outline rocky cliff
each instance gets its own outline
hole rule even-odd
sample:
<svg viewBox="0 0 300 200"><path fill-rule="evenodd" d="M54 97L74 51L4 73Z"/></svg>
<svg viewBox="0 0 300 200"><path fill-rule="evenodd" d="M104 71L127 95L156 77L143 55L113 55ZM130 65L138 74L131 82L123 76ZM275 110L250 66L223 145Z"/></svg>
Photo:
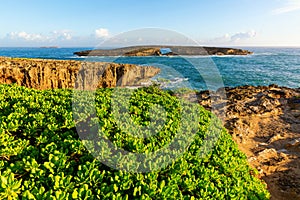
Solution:
<svg viewBox="0 0 300 200"><path fill-rule="evenodd" d="M143 81L152 77L159 73L160 69L150 66L144 67L128 64L105 63L97 62L89 62L71 61L36 59L9 58L5 57L0 57L0 83L4 83L8 84L15 83L19 85L37 89L71 88L85 89L88 90L93 89L96 87L114 87L118 86L122 87L139 85Z"/></svg>
<svg viewBox="0 0 300 200"><path fill-rule="evenodd" d="M163 48L167 48L173 51L167 55L195 56L202 55L204 56L207 55L245 55L252 54L252 52L245 50L232 48L210 47L188 46L134 46L132 47L127 47L114 49L104 50L99 49L76 52L73 54L80 56L161 56L162 54L159 50Z"/></svg>

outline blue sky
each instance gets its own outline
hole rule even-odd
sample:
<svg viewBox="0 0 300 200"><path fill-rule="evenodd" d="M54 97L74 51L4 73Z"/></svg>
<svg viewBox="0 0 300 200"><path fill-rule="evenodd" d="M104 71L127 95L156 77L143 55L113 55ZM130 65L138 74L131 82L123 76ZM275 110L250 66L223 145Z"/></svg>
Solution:
<svg viewBox="0 0 300 200"><path fill-rule="evenodd" d="M87 0L83 1L69 0L53 0L49 1L33 0L11 0L1 1L0 24L0 46L86 46L91 47L120 33L137 29L151 27L173 30L197 41L203 45L226 46L300 46L300 0L224 0L220 1L200 0L153 0L149 1L139 0Z"/></svg>

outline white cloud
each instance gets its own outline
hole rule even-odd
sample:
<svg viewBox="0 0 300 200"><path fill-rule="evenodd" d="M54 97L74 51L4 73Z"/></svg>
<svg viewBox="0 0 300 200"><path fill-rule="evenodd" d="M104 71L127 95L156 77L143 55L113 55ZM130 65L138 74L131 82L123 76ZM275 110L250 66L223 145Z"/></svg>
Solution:
<svg viewBox="0 0 300 200"><path fill-rule="evenodd" d="M7 35L9 37L7 38L14 39L22 39L28 41L41 41L45 39L41 34L30 34L24 31L20 31L22 32L12 32Z"/></svg>
<svg viewBox="0 0 300 200"><path fill-rule="evenodd" d="M276 15L281 14L282 14L294 11L300 10L300 0L286 0L286 5L283 6L283 7L273 10L272 13Z"/></svg>
<svg viewBox="0 0 300 200"><path fill-rule="evenodd" d="M252 31L244 32L237 33L231 36L230 39L231 42L237 42L243 40L249 39L250 38L254 38L256 36L256 32L254 30L250 30Z"/></svg>
<svg viewBox="0 0 300 200"><path fill-rule="evenodd" d="M98 44L100 39L106 39L110 34L107 29L100 29L88 35L83 36L81 35L77 35L71 30L64 29L62 30L57 30L51 31L47 33L33 33L22 31L11 32L7 34L3 37L0 37L0 44L7 46L53 46L51 45L60 46L93 46Z"/></svg>
<svg viewBox="0 0 300 200"><path fill-rule="evenodd" d="M245 32L239 32L232 35L226 34L224 36L216 38L213 39L208 41L208 43L213 44L235 44L241 42L242 42L251 38L254 38L256 36L256 32L253 30Z"/></svg>
<svg viewBox="0 0 300 200"><path fill-rule="evenodd" d="M230 40L230 35L228 34L226 34L220 37L215 38L208 41L208 43L212 43L215 44L229 42Z"/></svg>
<svg viewBox="0 0 300 200"><path fill-rule="evenodd" d="M100 28L96 30L95 29L95 34L96 38L105 38L109 36L109 30L104 28Z"/></svg>
<svg viewBox="0 0 300 200"><path fill-rule="evenodd" d="M67 40L71 40L72 38L72 31L68 30L60 30L58 31L54 31L52 32L52 36L49 37L52 39Z"/></svg>
<svg viewBox="0 0 300 200"><path fill-rule="evenodd" d="M22 40L36 42L44 42L49 41L49 42L53 41L57 41L57 40L61 41L66 40L71 40L72 38L72 36L71 31L67 30L61 30L57 31L52 31L51 33L47 35L31 33L28 33L24 31L18 32L12 32L6 35L8 39L17 40Z"/></svg>

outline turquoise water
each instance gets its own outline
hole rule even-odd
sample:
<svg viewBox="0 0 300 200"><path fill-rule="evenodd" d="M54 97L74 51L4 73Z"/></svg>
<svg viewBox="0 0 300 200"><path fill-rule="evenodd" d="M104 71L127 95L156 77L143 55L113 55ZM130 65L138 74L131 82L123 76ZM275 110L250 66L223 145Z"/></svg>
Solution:
<svg viewBox="0 0 300 200"><path fill-rule="evenodd" d="M86 50L92 48L59 48L55 49L31 48L0 48L0 56L36 58L65 59L96 61L105 61L121 63L129 63L141 65L149 65L156 66L161 68L161 73L153 79L165 79L169 80L167 87L180 87L184 86L199 90L210 89L216 89L223 86L258 85L266 85L275 84L288 87L296 88L300 87L300 48L252 48L247 47L243 49L254 51L254 55L242 56L218 56L196 57L77 57L72 54L76 51Z"/></svg>

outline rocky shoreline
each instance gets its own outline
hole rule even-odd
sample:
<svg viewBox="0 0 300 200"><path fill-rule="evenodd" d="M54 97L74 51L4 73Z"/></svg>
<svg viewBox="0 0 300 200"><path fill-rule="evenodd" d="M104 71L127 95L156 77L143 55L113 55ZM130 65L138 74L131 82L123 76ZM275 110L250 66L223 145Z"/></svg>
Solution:
<svg viewBox="0 0 300 200"><path fill-rule="evenodd" d="M246 154L249 164L258 170L260 176L267 184L273 200L300 199L300 89L294 89L273 85L268 86L244 86L232 88L222 88L215 92L209 91L179 95L191 101L196 102L213 112L222 119L224 125L238 145L240 150Z"/></svg>
<svg viewBox="0 0 300 200"><path fill-rule="evenodd" d="M101 50L101 49L81 51L79 52L74 52L75 55L82 56L164 56L170 56L174 55L187 56L195 56L218 55L245 55L252 54L252 52L245 50L232 48L210 47L187 46L131 46L133 47L128 47L113 49ZM162 49L168 50L165 54Z"/></svg>
<svg viewBox="0 0 300 200"><path fill-rule="evenodd" d="M68 60L58 60L36 59L14 58L0 57L0 84L9 84L13 83L30 88L41 89L72 88L91 90L97 88L121 86L120 87L140 85L143 82L145 82L160 72L159 68L148 66L140 66L129 64L122 64L98 62L84 62Z"/></svg>

